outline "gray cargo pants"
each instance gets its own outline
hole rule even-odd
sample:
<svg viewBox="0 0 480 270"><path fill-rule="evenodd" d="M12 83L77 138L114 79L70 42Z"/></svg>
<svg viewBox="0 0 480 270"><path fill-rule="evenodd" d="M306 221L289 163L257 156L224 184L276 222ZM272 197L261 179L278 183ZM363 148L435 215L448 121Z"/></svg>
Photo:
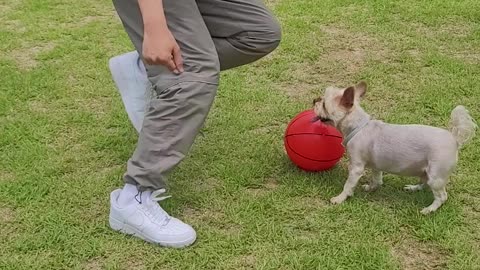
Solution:
<svg viewBox="0 0 480 270"><path fill-rule="evenodd" d="M184 63L184 72L177 76L163 66L146 65L147 73L156 94L148 106L136 149L129 161L124 179L126 183L134 184L143 189L157 189L166 188L166 176L186 155L205 120L209 111L217 90L220 70L224 70L252 62L266 55L275 49L280 42L281 32L279 24L260 0L163 0L164 10L168 26L180 47ZM142 55L143 29L142 17L137 0L113 0L117 12L136 50Z"/></svg>

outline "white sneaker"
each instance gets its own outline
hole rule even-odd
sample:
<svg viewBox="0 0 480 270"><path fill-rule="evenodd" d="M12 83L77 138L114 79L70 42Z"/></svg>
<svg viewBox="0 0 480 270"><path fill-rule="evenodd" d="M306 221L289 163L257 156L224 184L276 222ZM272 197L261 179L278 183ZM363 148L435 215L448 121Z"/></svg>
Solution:
<svg viewBox="0 0 480 270"><path fill-rule="evenodd" d="M131 122L137 131L140 132L142 125L147 105L151 95L151 84L147 76L145 68L137 52L133 51L125 54L114 57L109 60L109 66L113 79L120 94L127 113Z"/></svg>
<svg viewBox="0 0 480 270"><path fill-rule="evenodd" d="M143 197L141 192L133 198L131 203L122 208L118 205L117 200L121 192L120 188L111 193L110 199L111 203L110 215L109 220L111 228L126 234L133 235L149 242L161 245L161 246L179 248L188 246L195 242L196 238L196 232L192 227L175 218L169 216L160 206L158 202L168 197L158 197L166 191L162 189L152 192L145 191Z"/></svg>

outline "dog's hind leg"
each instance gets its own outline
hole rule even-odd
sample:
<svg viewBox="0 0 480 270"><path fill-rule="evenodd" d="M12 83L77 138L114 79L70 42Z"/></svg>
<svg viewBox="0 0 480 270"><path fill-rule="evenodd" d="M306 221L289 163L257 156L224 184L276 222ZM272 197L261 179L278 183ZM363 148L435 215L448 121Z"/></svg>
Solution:
<svg viewBox="0 0 480 270"><path fill-rule="evenodd" d="M421 213L425 215L435 211L446 201L448 196L444 185L443 187L438 189L433 189L432 187L433 196L434 194L434 199L433 203L429 206L421 210Z"/></svg>
<svg viewBox="0 0 480 270"><path fill-rule="evenodd" d="M438 171L432 172L432 170L427 171L428 179L427 183L431 190L434 196L434 200L431 205L421 210L421 213L425 215L435 211L447 200L448 196L445 188L448 181L448 173L444 174ZM440 171L444 171L441 168Z"/></svg>
<svg viewBox="0 0 480 270"><path fill-rule="evenodd" d="M369 184L366 184L362 186L364 190L368 192L373 191L374 191L380 187L383 183L383 175L382 171L373 170L372 173L372 178Z"/></svg>

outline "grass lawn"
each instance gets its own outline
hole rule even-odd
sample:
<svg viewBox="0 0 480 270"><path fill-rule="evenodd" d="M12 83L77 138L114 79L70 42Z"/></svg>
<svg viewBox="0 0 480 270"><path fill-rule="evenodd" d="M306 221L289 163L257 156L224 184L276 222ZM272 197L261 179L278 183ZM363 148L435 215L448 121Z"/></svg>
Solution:
<svg viewBox="0 0 480 270"><path fill-rule="evenodd" d="M161 204L172 214L193 225L199 235L196 244L185 250L164 249L112 231L108 227L109 192L121 186L125 163L135 148L137 136L130 124L107 68L107 61L111 57L133 49L109 1L87 0L0 0L0 269L480 269L480 136L467 144L461 153L459 165L448 186L449 200L438 212L426 217L418 213L434 199L428 190L412 194L402 191L403 184L415 183L416 179L385 175L385 186L373 194L358 190L353 198L339 206L329 205L328 200L340 192L347 175L345 159L332 171L324 173L305 173L293 166L283 152L283 132L289 120L299 112L310 107L312 100L328 85L348 86L363 78L370 86L363 105L374 117L396 123L420 123L446 127L451 110L458 104L464 104L476 119L480 118L480 0L387 1L383 0L271 0L267 3L282 22L284 37L281 45L274 53L254 64L223 73L215 105L190 154L170 178L170 192L174 197Z"/></svg>

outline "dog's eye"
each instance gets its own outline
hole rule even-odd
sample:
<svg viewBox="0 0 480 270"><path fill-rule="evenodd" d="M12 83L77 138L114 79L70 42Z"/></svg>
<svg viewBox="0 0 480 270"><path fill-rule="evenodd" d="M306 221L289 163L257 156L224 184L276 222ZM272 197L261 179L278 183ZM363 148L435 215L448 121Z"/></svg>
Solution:
<svg viewBox="0 0 480 270"><path fill-rule="evenodd" d="M324 101L322 105L325 112L327 112L326 106Z"/></svg>

